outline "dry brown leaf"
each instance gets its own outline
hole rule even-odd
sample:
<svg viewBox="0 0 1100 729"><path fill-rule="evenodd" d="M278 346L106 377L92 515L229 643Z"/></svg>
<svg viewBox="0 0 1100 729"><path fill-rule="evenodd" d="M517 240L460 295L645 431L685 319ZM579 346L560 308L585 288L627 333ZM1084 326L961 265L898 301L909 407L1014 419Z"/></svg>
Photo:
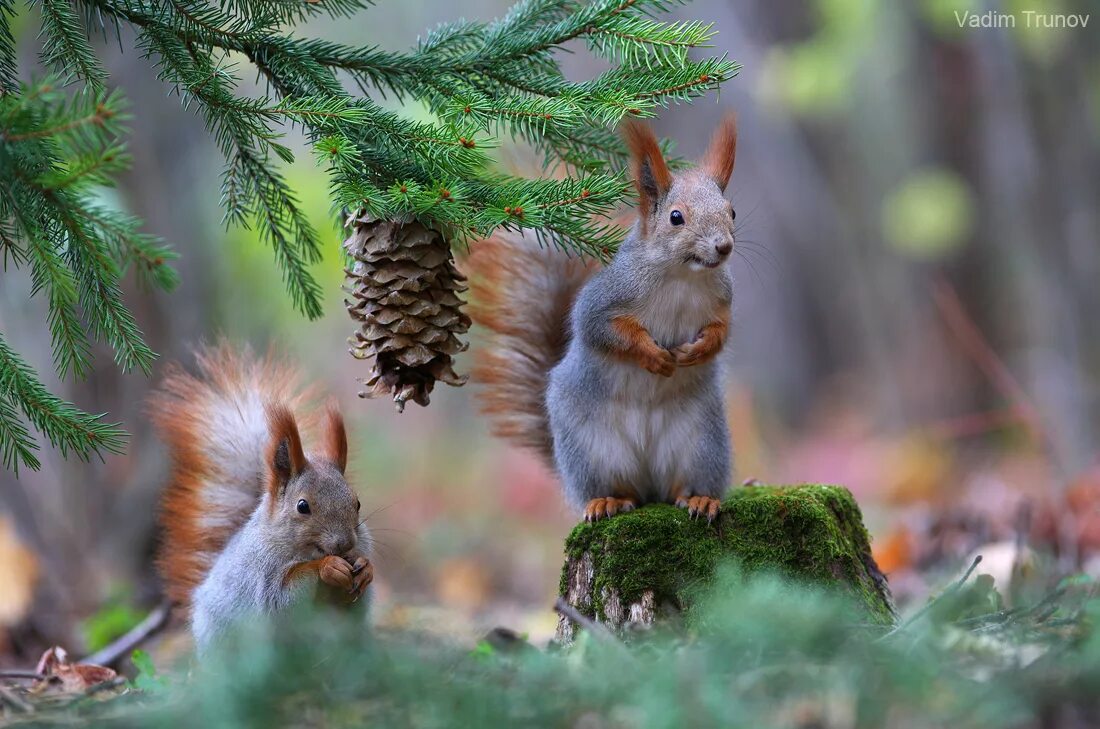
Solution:
<svg viewBox="0 0 1100 729"><path fill-rule="evenodd" d="M59 646L54 646L43 654L35 670L44 677L35 682L32 692L39 693L83 694L93 687L118 678L117 672L107 667L91 664L71 663L66 650Z"/></svg>

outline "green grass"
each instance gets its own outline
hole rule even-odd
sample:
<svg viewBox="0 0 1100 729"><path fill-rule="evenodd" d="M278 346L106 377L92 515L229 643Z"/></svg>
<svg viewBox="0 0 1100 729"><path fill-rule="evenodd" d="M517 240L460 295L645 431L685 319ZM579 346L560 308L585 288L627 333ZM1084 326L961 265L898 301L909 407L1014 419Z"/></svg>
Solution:
<svg viewBox="0 0 1100 729"><path fill-rule="evenodd" d="M38 714L36 725L87 720L91 724L143 727L267 727L271 726L378 727L810 727L1003 727L1066 726L1074 717L1083 726L1096 717L1096 696L1100 688L1100 639L1091 628L1100 610L1091 580L1068 580L1060 589L1010 612L981 613L989 598L989 580L972 581L914 621L887 635L862 623L850 597L782 579L724 566L716 589L699 598L692 627L656 632L622 645L584 636L568 651L543 651L526 646L510 651L453 644L413 632L371 635L361 627L326 616L296 614L279 627L253 621L202 668L166 670L167 687L65 711L59 715Z"/></svg>

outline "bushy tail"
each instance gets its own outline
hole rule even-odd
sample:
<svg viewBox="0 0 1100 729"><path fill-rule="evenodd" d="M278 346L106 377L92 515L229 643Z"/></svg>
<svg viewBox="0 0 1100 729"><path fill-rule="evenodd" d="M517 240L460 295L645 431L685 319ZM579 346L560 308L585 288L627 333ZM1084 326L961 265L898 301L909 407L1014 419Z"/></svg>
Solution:
<svg viewBox="0 0 1100 729"><path fill-rule="evenodd" d="M472 380L481 383L481 410L491 417L493 433L536 452L552 467L552 443L545 403L545 395L549 372L565 353L570 337L569 316L573 302L580 288L598 268L597 264L525 241L496 236L475 245L465 265L471 285L471 318L489 332L489 340L477 355Z"/></svg>
<svg viewBox="0 0 1100 729"><path fill-rule="evenodd" d="M254 358L249 351L235 352L225 343L201 350L197 355L198 375L194 376L173 364L160 388L149 401L151 419L171 453L171 478L163 497L161 514L162 542L157 561L170 600L187 609L193 590L201 583L230 538L247 520L261 500L266 469L264 458L270 441L266 405L281 403L297 413L308 394L302 391L294 369L270 357Z"/></svg>

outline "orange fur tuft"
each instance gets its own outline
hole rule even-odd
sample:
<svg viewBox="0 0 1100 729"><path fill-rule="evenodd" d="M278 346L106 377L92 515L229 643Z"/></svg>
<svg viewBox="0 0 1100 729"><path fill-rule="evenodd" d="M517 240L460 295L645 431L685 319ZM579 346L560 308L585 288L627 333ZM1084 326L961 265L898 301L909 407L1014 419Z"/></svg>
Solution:
<svg viewBox="0 0 1100 729"><path fill-rule="evenodd" d="M271 357L257 359L222 344L197 353L198 377L172 364L159 390L150 399L148 408L152 422L170 450L171 474L161 505L160 522L163 536L157 560L168 597L180 606L189 607L193 590L200 584L228 540L245 523L260 501L267 472L266 458L270 441L265 404L280 403L288 413L301 408L311 395L297 386L299 379L295 370ZM298 419L307 432L316 426L311 419Z"/></svg>
<svg viewBox="0 0 1100 729"><path fill-rule="evenodd" d="M633 315L621 315L611 318L611 327L623 341L623 348L612 353L619 358L631 362L654 374L669 377L676 371L676 361L674 355L657 344L641 322Z"/></svg>
<svg viewBox="0 0 1100 729"><path fill-rule="evenodd" d="M348 445L345 425L342 415L335 405L330 405L327 411L325 429L323 437L323 453L343 474L346 470L348 455Z"/></svg>
<svg viewBox="0 0 1100 729"><path fill-rule="evenodd" d="M491 417L493 433L539 454L549 466L553 464L552 445L544 402L549 372L565 353L569 338L569 317L573 302L580 288L598 268L597 264L523 242L496 236L475 245L464 265L470 279L471 293L471 318L489 332L489 341L477 353L472 379L484 386L480 393L481 411Z"/></svg>
<svg viewBox="0 0 1100 729"><path fill-rule="evenodd" d="M725 115L714 133L707 151L700 166L718 185L724 192L734 169L738 136L736 118L735 114L730 113Z"/></svg>
<svg viewBox="0 0 1100 729"><path fill-rule="evenodd" d="M631 171L639 196L639 217L644 235L648 223L648 219L653 213L659 201L668 191L672 183L672 175L662 155L657 138L652 129L647 123L631 119L624 122L622 128L624 139L631 154Z"/></svg>
<svg viewBox="0 0 1100 729"><path fill-rule="evenodd" d="M265 407L268 421L269 441L266 451L267 490L271 497L272 510L285 485L305 469L307 464L297 423L291 410L282 402L268 402Z"/></svg>

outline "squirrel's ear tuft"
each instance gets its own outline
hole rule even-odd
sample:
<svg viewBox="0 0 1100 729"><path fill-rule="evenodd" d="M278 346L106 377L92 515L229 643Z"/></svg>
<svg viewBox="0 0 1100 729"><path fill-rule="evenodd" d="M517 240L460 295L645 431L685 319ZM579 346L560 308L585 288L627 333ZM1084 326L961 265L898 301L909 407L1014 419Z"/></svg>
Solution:
<svg viewBox="0 0 1100 729"><path fill-rule="evenodd" d="M343 474L346 469L348 454L348 445L345 425L342 415L335 405L331 405L327 410L324 437L324 454Z"/></svg>
<svg viewBox="0 0 1100 729"><path fill-rule="evenodd" d="M639 195L639 205L643 230L647 227L648 218L654 213L660 201L667 193L672 184L671 174L661 152L657 138L649 125L640 121L631 119L625 121L622 128L624 139L630 151L632 173Z"/></svg>
<svg viewBox="0 0 1100 729"><path fill-rule="evenodd" d="M267 406L268 425L271 439L267 456L268 467L270 472L269 487L273 500L278 498L289 481L303 471L307 465L297 424L291 410L282 404L272 404Z"/></svg>
<svg viewBox="0 0 1100 729"><path fill-rule="evenodd" d="M734 167L738 134L735 114L731 112L724 116L713 136L708 149L700 166L718 185L721 190L725 191Z"/></svg>

